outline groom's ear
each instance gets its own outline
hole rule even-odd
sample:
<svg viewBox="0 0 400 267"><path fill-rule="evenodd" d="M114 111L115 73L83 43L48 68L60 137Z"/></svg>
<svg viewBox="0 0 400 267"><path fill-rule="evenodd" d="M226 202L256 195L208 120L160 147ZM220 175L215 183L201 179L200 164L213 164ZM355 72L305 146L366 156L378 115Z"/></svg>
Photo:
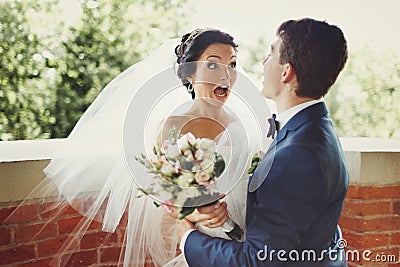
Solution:
<svg viewBox="0 0 400 267"><path fill-rule="evenodd" d="M288 83L292 81L295 77L296 75L293 65L289 63L284 63L283 66L281 76L281 82L284 83Z"/></svg>

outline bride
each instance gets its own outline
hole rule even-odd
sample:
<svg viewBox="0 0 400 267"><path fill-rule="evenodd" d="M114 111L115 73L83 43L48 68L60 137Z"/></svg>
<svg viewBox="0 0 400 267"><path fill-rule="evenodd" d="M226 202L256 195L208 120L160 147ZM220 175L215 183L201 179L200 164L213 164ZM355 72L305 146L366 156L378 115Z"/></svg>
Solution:
<svg viewBox="0 0 400 267"><path fill-rule="evenodd" d="M261 134L266 131L265 119L270 115L268 107L253 84L237 67L237 44L229 34L213 29L197 29L183 36L180 42L176 40L169 41L144 60L128 69L112 81L101 93L83 115L65 142L65 146L44 170L47 176L35 190L35 195L39 193L46 197L55 186L59 196L55 210L70 205L86 217L75 227L75 235L71 235L59 250L59 254L74 251L93 220L101 222L103 231L114 232L125 215L127 220L120 260L126 266L143 266L150 260L156 266L185 264L183 257L176 257L178 244L176 228L178 220L154 205L154 199L148 196L142 198L140 189L148 180L150 175L133 158L144 151L148 153L152 145L167 139L169 130L174 127L184 134L190 132L197 137L213 139L217 144L217 150L223 157L226 163L225 172L217 179L218 189L225 196L209 214L200 214L197 210L186 218L195 223L200 231L210 235L229 239L234 228L244 230L245 208L248 170L253 153L265 149L267 140ZM184 95L182 85L191 96L189 100ZM59 258L55 258L52 265L62 265ZM64 259L62 264L69 264Z"/></svg>

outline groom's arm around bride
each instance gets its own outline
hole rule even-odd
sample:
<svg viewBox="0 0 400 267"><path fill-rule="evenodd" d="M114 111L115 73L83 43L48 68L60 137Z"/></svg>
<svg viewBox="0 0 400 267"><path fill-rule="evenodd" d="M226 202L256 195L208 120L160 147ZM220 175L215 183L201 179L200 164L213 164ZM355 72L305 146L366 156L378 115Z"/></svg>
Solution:
<svg viewBox="0 0 400 267"><path fill-rule="evenodd" d="M336 244L341 237L340 230L337 226L348 185L348 175L340 143L335 133L325 105L321 99L328 91L343 68L347 59L347 46L342 30L325 22L310 19L283 22L278 29L276 41L271 45L270 53L264 61L264 82L262 94L276 102L280 127L273 143L274 148L268 152L249 181L246 212L246 240L241 243L218 238L213 238L197 231L187 232L194 227L186 221L180 223L180 234L184 236L184 254L189 266L277 266L281 265L294 266L347 266L343 251Z"/></svg>

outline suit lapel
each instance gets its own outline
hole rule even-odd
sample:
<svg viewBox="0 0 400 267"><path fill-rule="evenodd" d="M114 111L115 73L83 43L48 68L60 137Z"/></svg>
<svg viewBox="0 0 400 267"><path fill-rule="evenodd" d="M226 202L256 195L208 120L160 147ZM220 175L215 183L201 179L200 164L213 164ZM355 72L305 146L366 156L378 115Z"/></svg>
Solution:
<svg viewBox="0 0 400 267"><path fill-rule="evenodd" d="M272 165L277 147L282 141L286 138L290 131L294 131L300 127L305 123L312 120L318 119L324 116L328 113L325 103L321 102L308 107L304 109L299 112L285 124L285 125L278 133L275 139L267 151L262 161L255 171L253 175L250 177L248 190L250 193L256 191L266 178L269 172Z"/></svg>
<svg viewBox="0 0 400 267"><path fill-rule="evenodd" d="M288 133L288 131L292 131L297 129L305 123L313 120L318 119L324 116L328 113L326 106L324 102L320 102L320 103L315 104L308 107L304 109L297 113L294 117L290 119L282 129L278 133L276 138L277 140L276 145L278 145L281 141L285 139Z"/></svg>

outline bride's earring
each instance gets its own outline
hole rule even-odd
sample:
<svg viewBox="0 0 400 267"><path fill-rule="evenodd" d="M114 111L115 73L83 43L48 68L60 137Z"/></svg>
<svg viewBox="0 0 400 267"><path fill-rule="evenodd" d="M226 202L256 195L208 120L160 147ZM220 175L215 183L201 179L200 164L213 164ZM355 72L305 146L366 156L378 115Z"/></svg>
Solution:
<svg viewBox="0 0 400 267"><path fill-rule="evenodd" d="M191 83L190 82L187 88L187 91L190 93L192 93L194 90L193 84Z"/></svg>

